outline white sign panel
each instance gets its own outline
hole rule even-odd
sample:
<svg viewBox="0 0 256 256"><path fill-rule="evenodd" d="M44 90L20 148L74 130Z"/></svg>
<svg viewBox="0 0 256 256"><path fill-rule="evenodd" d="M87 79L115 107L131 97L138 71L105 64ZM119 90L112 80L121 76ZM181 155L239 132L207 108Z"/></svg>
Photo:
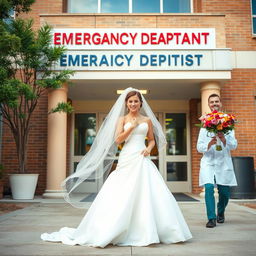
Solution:
<svg viewBox="0 0 256 256"><path fill-rule="evenodd" d="M96 50L121 49L125 50L142 49L164 49L168 50L177 49L214 49L216 48L215 28L171 28L159 29L135 28L131 29L125 28L121 29L80 29L66 28L64 29L53 29L52 33L53 37L52 42L54 46L64 46L70 50Z"/></svg>
<svg viewBox="0 0 256 256"><path fill-rule="evenodd" d="M55 68L58 70L67 69L82 71L80 70L89 71L96 70L100 71L107 70L165 70L163 71L172 70L231 70L231 58L229 50L181 50L175 50L171 51L167 50L157 51L146 51L148 50L141 51L135 50L133 51L67 51L60 59L58 64Z"/></svg>

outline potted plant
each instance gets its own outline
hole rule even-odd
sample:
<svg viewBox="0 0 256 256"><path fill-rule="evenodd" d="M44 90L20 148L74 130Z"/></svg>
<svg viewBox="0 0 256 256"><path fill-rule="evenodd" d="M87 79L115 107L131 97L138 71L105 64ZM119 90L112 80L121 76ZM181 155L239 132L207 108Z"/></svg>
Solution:
<svg viewBox="0 0 256 256"><path fill-rule="evenodd" d="M29 135L31 128L31 117L38 104L40 97L47 93L49 89L57 89L62 87L63 83L67 82L72 72L68 70L60 71L54 71L53 67L65 51L64 47L53 47L51 43L51 27L48 25L44 25L38 30L33 29L33 21L18 18L7 21L0 16L0 109L3 119L4 124L11 130L15 142L18 161L18 169L16 174L10 176L10 182L12 193L14 199L33 199L37 182L38 174L31 174L27 168L27 148ZM62 102L50 112L60 111L71 112L73 107L68 103ZM26 190L29 186L26 181L28 178L32 183L32 195ZM21 188L18 187L21 181Z"/></svg>

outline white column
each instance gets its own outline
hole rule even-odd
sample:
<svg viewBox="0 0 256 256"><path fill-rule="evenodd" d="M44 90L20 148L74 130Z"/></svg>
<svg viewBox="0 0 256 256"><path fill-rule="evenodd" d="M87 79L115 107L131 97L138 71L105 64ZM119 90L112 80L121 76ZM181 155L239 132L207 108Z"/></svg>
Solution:
<svg viewBox="0 0 256 256"><path fill-rule="evenodd" d="M63 191L61 187L61 183L66 177L66 151L67 143L66 145L67 137L67 114L63 112L48 114L48 135L47 158L47 185L45 193L43 195L44 198L63 198ZM63 84L63 87L59 89L49 91L48 96L48 111L57 106L58 102L67 102L67 86Z"/></svg>

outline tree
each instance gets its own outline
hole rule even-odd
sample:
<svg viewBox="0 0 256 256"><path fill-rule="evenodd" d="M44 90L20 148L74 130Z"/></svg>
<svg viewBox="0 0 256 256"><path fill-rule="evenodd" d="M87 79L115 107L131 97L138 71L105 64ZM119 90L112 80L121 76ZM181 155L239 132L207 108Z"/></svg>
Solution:
<svg viewBox="0 0 256 256"><path fill-rule="evenodd" d="M14 12L16 16L22 12L28 12L31 10L30 7L35 1L36 0L0 0L0 18L1 20L10 18L11 17L11 13Z"/></svg>
<svg viewBox="0 0 256 256"><path fill-rule="evenodd" d="M3 121L10 129L13 135L15 142L17 151L19 166L19 172L26 173L28 136L31 129L31 117L36 107L41 96L46 93L50 89L56 89L61 87L63 83L67 82L70 76L73 72L68 70L60 71L54 71L53 67L65 51L64 47L53 47L51 44L51 27L48 25L44 25L37 32L33 28L33 21L29 20L17 19L10 22L6 22L2 19L0 22L0 110L3 117ZM71 112L72 108L70 104L66 103L60 103L50 112L56 112L60 111Z"/></svg>

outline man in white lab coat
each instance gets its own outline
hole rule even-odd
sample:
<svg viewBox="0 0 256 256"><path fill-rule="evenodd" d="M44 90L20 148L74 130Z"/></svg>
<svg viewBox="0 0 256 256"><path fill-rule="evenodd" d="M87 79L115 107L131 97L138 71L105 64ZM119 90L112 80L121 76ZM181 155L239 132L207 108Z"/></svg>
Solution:
<svg viewBox="0 0 256 256"><path fill-rule="evenodd" d="M208 221L206 225L207 228L212 228L216 226L216 218L218 223L224 223L225 219L224 213L230 197L230 186L236 186L237 184L232 161L230 151L236 149L237 145L237 141L235 137L234 131L233 131L226 135L219 133L215 136L214 134L207 132L206 128L201 128L200 131L197 143L197 151L203 154L200 165L199 186L205 186L205 199ZM222 105L219 95L215 94L211 94L208 99L208 104L212 112L215 110L220 111ZM216 216L215 208L214 187L215 183L217 185L219 200L217 206L217 214ZM216 151L216 145L217 141L216 136L220 137L222 149L221 151Z"/></svg>

